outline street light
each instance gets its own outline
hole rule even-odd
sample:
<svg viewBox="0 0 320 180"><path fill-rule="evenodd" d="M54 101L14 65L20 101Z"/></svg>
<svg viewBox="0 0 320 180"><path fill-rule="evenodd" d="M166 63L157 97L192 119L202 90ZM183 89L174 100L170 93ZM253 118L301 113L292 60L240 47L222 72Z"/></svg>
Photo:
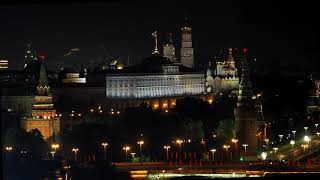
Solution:
<svg viewBox="0 0 320 180"><path fill-rule="evenodd" d="M72 150L75 154L75 162L77 159L77 153L79 149L77 148L72 148Z"/></svg>
<svg viewBox="0 0 320 180"><path fill-rule="evenodd" d="M169 156L168 151L170 148L170 146L164 146L164 149L166 149L166 154L167 162L169 160Z"/></svg>
<svg viewBox="0 0 320 180"><path fill-rule="evenodd" d="M236 160L237 150L237 145L238 139L233 139L231 140L233 144L234 142L235 148L235 158Z"/></svg>
<svg viewBox="0 0 320 180"><path fill-rule="evenodd" d="M304 151L307 147L308 149L308 144L302 144L301 147L303 147Z"/></svg>
<svg viewBox="0 0 320 180"><path fill-rule="evenodd" d="M177 141L176 139L176 143L179 144L179 159L181 162L181 145L183 142L183 141L178 139Z"/></svg>
<svg viewBox="0 0 320 180"><path fill-rule="evenodd" d="M316 123L315 125L316 127L316 132L317 130L317 126L320 125Z"/></svg>
<svg viewBox="0 0 320 180"><path fill-rule="evenodd" d="M261 154L262 160L266 160L267 154L266 152L262 152Z"/></svg>
<svg viewBox="0 0 320 180"><path fill-rule="evenodd" d="M101 145L103 146L104 150L104 160L106 160L106 148L108 145L108 143L107 142L103 142Z"/></svg>
<svg viewBox="0 0 320 180"><path fill-rule="evenodd" d="M320 132L315 133L317 134L317 135L319 139Z"/></svg>
<svg viewBox="0 0 320 180"><path fill-rule="evenodd" d="M126 163L127 161L127 151L131 149L130 148L129 146L125 146L124 148L123 146L123 150L125 150L126 158Z"/></svg>
<svg viewBox="0 0 320 180"><path fill-rule="evenodd" d="M295 141L293 140L291 140L290 143L292 145L292 149L295 143Z"/></svg>
<svg viewBox="0 0 320 180"><path fill-rule="evenodd" d="M276 154L276 153L278 149L279 148L275 147L273 149L275 152L275 156Z"/></svg>
<svg viewBox="0 0 320 180"><path fill-rule="evenodd" d="M309 143L311 140L309 136L304 136L304 141L306 141L309 145Z"/></svg>
<svg viewBox="0 0 320 180"><path fill-rule="evenodd" d="M248 145L249 144L242 144L242 145L245 149L245 157L246 155L246 149Z"/></svg>
<svg viewBox="0 0 320 180"><path fill-rule="evenodd" d="M212 153L212 160L214 163L214 154L216 151L216 149L212 149L210 150Z"/></svg>
<svg viewBox="0 0 320 180"><path fill-rule="evenodd" d="M52 159L54 159L55 151L51 151L50 153L52 154Z"/></svg>
<svg viewBox="0 0 320 180"><path fill-rule="evenodd" d="M281 143L283 135L281 135L283 134L279 135L280 141Z"/></svg>
<svg viewBox="0 0 320 180"><path fill-rule="evenodd" d="M129 154L133 155L132 156L132 159L134 159L134 157L135 153L133 152Z"/></svg>
<svg viewBox="0 0 320 180"><path fill-rule="evenodd" d="M55 154L57 149L59 148L59 144L55 144L55 143L51 145L51 148L54 150L50 153L52 153L52 158L54 159Z"/></svg>
<svg viewBox="0 0 320 180"><path fill-rule="evenodd" d="M51 145L52 149L54 149L55 152L58 147L59 149L59 144L53 144Z"/></svg>
<svg viewBox="0 0 320 180"><path fill-rule="evenodd" d="M228 150L230 147L230 145L223 145L223 148L227 149L226 150L226 160L228 157Z"/></svg>
<svg viewBox="0 0 320 180"><path fill-rule="evenodd" d="M12 151L12 147L10 146L6 146L5 150L6 148L6 152L7 150L8 152Z"/></svg>
<svg viewBox="0 0 320 180"><path fill-rule="evenodd" d="M294 130L292 132L295 140L295 135L296 131Z"/></svg>
<svg viewBox="0 0 320 180"><path fill-rule="evenodd" d="M307 134L308 127L304 127L304 128Z"/></svg>
<svg viewBox="0 0 320 180"><path fill-rule="evenodd" d="M142 141L138 141L138 142L140 149L140 163L142 163L142 146L144 143L144 141L140 140Z"/></svg>

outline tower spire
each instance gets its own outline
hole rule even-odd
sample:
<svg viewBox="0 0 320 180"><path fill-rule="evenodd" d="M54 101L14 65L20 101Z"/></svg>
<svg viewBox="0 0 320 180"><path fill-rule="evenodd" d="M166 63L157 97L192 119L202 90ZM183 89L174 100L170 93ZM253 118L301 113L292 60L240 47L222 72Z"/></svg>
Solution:
<svg viewBox="0 0 320 180"><path fill-rule="evenodd" d="M247 152L245 156L250 156L253 158L257 158L257 141L256 137L257 131L257 114L255 105L253 97L252 85L249 78L249 72L246 55L246 50L243 50L242 63L242 67L241 69L242 73L241 77L241 81L239 85L239 93L238 97L237 106L235 110L235 119L236 135L239 140L239 144L248 144L248 148L246 152Z"/></svg>
<svg viewBox="0 0 320 180"><path fill-rule="evenodd" d="M233 58L233 49L232 48L228 48L229 54L228 53L228 58L226 62L226 65L231 68L234 69L236 69L235 64L235 62Z"/></svg>
<svg viewBox="0 0 320 180"><path fill-rule="evenodd" d="M248 100L251 100L253 95L252 86L249 75L248 63L247 61L246 54L247 50L245 49L243 49L242 67L241 70L241 79L239 87L239 96L241 96L243 97L239 99L242 100L244 100L244 98Z"/></svg>
<svg viewBox="0 0 320 180"><path fill-rule="evenodd" d="M173 44L172 35L171 31L169 34L169 44Z"/></svg>
<svg viewBox="0 0 320 180"><path fill-rule="evenodd" d="M159 55L158 44L158 36L157 31L154 31L152 34L153 38L154 36L155 45L154 49L152 53L154 55Z"/></svg>
<svg viewBox="0 0 320 180"><path fill-rule="evenodd" d="M46 71L45 68L44 63L42 60L40 70L39 81L37 87L37 91L39 95L48 95L49 93L49 87L50 89L48 82Z"/></svg>

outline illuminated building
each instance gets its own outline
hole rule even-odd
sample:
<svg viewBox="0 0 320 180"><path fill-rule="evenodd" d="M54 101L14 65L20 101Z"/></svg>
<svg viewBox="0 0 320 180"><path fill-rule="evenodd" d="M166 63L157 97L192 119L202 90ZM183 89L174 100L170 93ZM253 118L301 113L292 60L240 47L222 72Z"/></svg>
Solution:
<svg viewBox="0 0 320 180"><path fill-rule="evenodd" d="M194 68L194 50L192 46L192 27L188 25L187 18L186 19L185 25L181 28L182 34L182 39L181 56L181 64L186 67L190 68Z"/></svg>
<svg viewBox="0 0 320 180"><path fill-rule="evenodd" d="M33 50L31 46L31 43L28 43L27 45L27 49L25 50L25 54L24 58L25 56L25 61L24 68L26 68L27 64L33 60L36 56L34 51Z"/></svg>
<svg viewBox="0 0 320 180"><path fill-rule="evenodd" d="M244 53L242 61L243 61L242 70L241 81L239 85L239 91L237 105L234 111L235 117L236 138L239 139L239 144L248 144L246 155L255 159L257 155L257 114L255 104L255 99L251 98L253 97L252 85L249 78L249 71L247 63L246 54L246 49L243 49L243 53Z"/></svg>
<svg viewBox="0 0 320 180"><path fill-rule="evenodd" d="M72 68L68 67L64 68L63 67L59 73L61 81L64 84L82 84L86 83L86 77L87 73L86 69L82 69L80 73L76 71Z"/></svg>
<svg viewBox="0 0 320 180"><path fill-rule="evenodd" d="M8 60L6 59L0 59L0 70L7 70L8 68Z"/></svg>
<svg viewBox="0 0 320 180"><path fill-rule="evenodd" d="M169 33L169 35L168 42L164 45L163 46L163 57L165 57L169 59L170 59L171 62L175 63L177 59L175 55L175 48L173 44L172 37L172 33Z"/></svg>
<svg viewBox="0 0 320 180"><path fill-rule="evenodd" d="M144 60L142 64L137 65L126 68L124 73L118 73L108 74L106 78L106 94L107 98L140 98L161 97L191 95L196 95L204 93L204 81L203 83L204 75L202 72L195 72L188 68L181 66L172 64L170 60L166 58L159 56L152 56Z"/></svg>
<svg viewBox="0 0 320 180"><path fill-rule="evenodd" d="M45 69L44 64L45 63L41 62L40 72L38 84L36 88L36 94L34 97L34 102L32 110L32 116L28 118L22 120L22 127L27 131L31 130L32 129L38 129L44 137L44 139L48 139L50 137L54 134L59 134L60 130L60 119L58 115L57 117L56 111L53 106L52 97L50 91L50 87L48 83L47 77Z"/></svg>
<svg viewBox="0 0 320 180"><path fill-rule="evenodd" d="M210 62L209 66L207 70L206 83L206 92L209 93L214 93L228 91L233 91L239 88L239 79L236 66L234 61L232 48L228 48L229 52L228 57L226 61L219 61L216 63L216 67L214 73L213 72L212 67Z"/></svg>
<svg viewBox="0 0 320 180"><path fill-rule="evenodd" d="M306 109L308 113L319 112L320 110L319 92L319 84L318 86L317 81L314 81L311 75L310 82L310 89L309 89L307 102Z"/></svg>
<svg viewBox="0 0 320 180"><path fill-rule="evenodd" d="M181 65L175 64L168 58L160 56L156 45L152 53L152 56L145 59L139 64L127 67L123 71L111 72L106 75L106 97L114 99L132 99L143 98L166 97L176 96L195 95L204 94L204 81L203 83L204 76L203 72L197 72L190 68ZM152 34L155 38L155 44L157 44L157 32Z"/></svg>

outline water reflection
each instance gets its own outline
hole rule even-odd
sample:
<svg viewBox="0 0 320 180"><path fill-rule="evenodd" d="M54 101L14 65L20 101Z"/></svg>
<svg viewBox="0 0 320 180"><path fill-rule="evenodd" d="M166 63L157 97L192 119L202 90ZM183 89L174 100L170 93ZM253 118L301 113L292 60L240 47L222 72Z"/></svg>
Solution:
<svg viewBox="0 0 320 180"><path fill-rule="evenodd" d="M157 180L158 179L169 179L181 177L191 177L195 179L201 179L205 178L206 179L223 178L240 178L247 177L246 174L242 173L244 174L231 173L227 174L188 174L164 173L158 173L156 174L149 174L147 177L147 179L153 180L153 179ZM139 178L135 178L133 179L137 179Z"/></svg>

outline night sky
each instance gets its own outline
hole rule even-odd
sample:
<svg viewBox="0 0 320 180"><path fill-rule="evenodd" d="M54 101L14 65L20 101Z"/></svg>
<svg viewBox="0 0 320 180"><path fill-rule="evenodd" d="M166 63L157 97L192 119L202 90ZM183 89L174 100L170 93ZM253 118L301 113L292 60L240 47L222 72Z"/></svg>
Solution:
<svg viewBox="0 0 320 180"><path fill-rule="evenodd" d="M160 31L160 42L165 42L166 32L174 32L176 48L179 51L181 35L179 29L184 24L184 17L188 17L193 28L193 39L195 51L195 61L199 63L205 63L217 55L221 47L247 47L252 57L256 58L261 66L270 65L276 66L299 65L306 68L315 68L319 65L319 30L317 26L319 16L316 3L308 4L304 1L279 4L277 1L234 1L205 3L201 1L185 1L183 6L181 2L157 1L153 3L143 2L116 1L105 3L101 2L37 3L11 3L3 4L0 8L1 27L0 32L0 56L9 59L10 68L22 68L24 52L27 42L31 41L35 49L46 54L49 68L57 68L62 62L66 65L77 64L87 64L91 61L98 63L106 61L113 56L119 56L124 63L130 55L130 63L138 63L144 58L151 55L153 45L151 34L154 30ZM66 57L62 56L71 48L81 48L76 56Z"/></svg>

